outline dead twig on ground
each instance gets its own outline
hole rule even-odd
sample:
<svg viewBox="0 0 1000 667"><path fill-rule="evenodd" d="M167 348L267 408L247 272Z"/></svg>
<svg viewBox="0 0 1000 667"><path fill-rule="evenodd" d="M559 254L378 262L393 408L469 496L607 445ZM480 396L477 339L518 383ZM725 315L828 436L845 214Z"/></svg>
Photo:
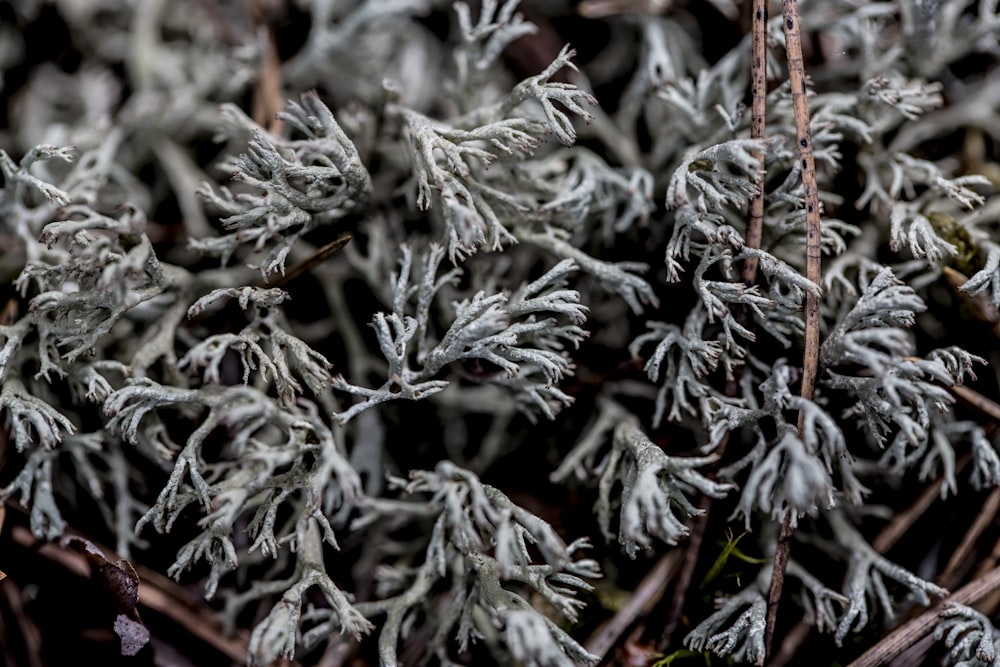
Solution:
<svg viewBox="0 0 1000 667"><path fill-rule="evenodd" d="M799 151L806 217L806 278L817 285L821 285L821 220L810 125L798 10L796 0L783 0L783 24L786 41L786 51L796 132ZM820 344L820 296L810 291L806 296L805 315L805 334L802 379L800 394L805 400L812 400L815 390ZM770 655L777 612L790 550L792 532L792 516L787 514L782 524L774 557L774 565L769 593L765 635L765 653ZM804 427L804 413L800 412L798 427L801 434Z"/></svg>
<svg viewBox="0 0 1000 667"><path fill-rule="evenodd" d="M644 578L622 607L608 620L603 623L584 643L585 650L604 659L628 629L642 614L647 613L652 606L663 594L680 559L679 552L674 549L662 557Z"/></svg>
<svg viewBox="0 0 1000 667"><path fill-rule="evenodd" d="M934 626L938 623L940 614L950 604L973 605L995 592L1000 591L1000 567L996 567L982 576L971 581L963 587L940 601L922 614L901 626L889 634L847 667L878 667L887 663L932 632Z"/></svg>
<svg viewBox="0 0 1000 667"><path fill-rule="evenodd" d="M220 625L210 610L206 609L199 599L189 593L175 582L146 567L137 564L135 568L140 578L139 593L140 605L165 616L184 628L188 632L237 663L245 664L247 660L247 638L243 632L234 637L224 636ZM90 568L83 554L59 547L56 543L43 543L33 537L29 530L21 526L13 526L10 534L14 542L60 565L69 571L82 577L90 577ZM108 553L113 552L98 545Z"/></svg>

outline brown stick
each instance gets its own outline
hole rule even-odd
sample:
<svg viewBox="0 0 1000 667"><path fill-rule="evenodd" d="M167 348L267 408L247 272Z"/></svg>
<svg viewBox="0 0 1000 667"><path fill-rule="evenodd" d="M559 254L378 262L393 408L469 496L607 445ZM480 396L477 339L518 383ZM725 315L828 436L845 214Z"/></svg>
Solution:
<svg viewBox="0 0 1000 667"><path fill-rule="evenodd" d="M951 392L975 409L996 420L1000 420L1000 404L965 386L959 385L949 387Z"/></svg>
<svg viewBox="0 0 1000 667"><path fill-rule="evenodd" d="M667 613L666 622L663 629L661 637L657 644L658 649L665 650L669 644L681 618L684 605L688 598L687 594L693 579L694 573L700 561L701 551L708 522L710 518L712 500L711 496L703 495L699 501L698 508L702 513L694 518L692 522L682 562L677 574ZM719 447L725 446L725 441Z"/></svg>
<svg viewBox="0 0 1000 667"><path fill-rule="evenodd" d="M806 277L815 284L821 285L821 223L810 124L798 12L796 0L783 0L783 23L786 41L786 51L803 186L806 215ZM820 340L820 301L818 295L811 292L806 295L805 318L805 333L801 396L810 401L814 394L818 364ZM769 594L765 636L766 653L770 654L778 606L791 544L791 515L786 515L774 557L774 564ZM804 427L804 413L800 412L798 425L800 434Z"/></svg>
<svg viewBox="0 0 1000 667"><path fill-rule="evenodd" d="M972 605L1000 589L1000 567L997 567L948 596L922 614L896 629L863 654L847 667L878 667L885 664L930 633L939 620L940 613L950 604Z"/></svg>
<svg viewBox="0 0 1000 667"><path fill-rule="evenodd" d="M914 502L907 509L894 515L892 520L879 532L871 543L873 549L881 554L887 553L906 533L936 500L941 497L940 490L944 483L944 478L938 478L935 482L925 488ZM813 627L813 623L803 617L788 633L782 643L780 649L769 663L769 667L782 667L791 663L799 646L807 639ZM961 471L971 460L971 455L966 455L956 463L956 472ZM975 576L980 575L991 568L987 567ZM1000 553L1000 542L998 542L998 553Z"/></svg>
<svg viewBox="0 0 1000 667"><path fill-rule="evenodd" d="M978 578L982 576L988 571L1000 563L1000 539L994 542L991 552L977 564L973 577ZM995 611L1000 604L1000 589L985 597L976 605L976 609L985 615L992 616ZM990 430L994 432L988 432L988 437L995 437L995 431Z"/></svg>
<svg viewBox="0 0 1000 667"><path fill-rule="evenodd" d="M780 647L768 661L768 667L782 667L795 663L796 654L800 646L804 643L811 633L814 627L813 623L803 617L785 636Z"/></svg>
<svg viewBox="0 0 1000 667"><path fill-rule="evenodd" d="M934 483L926 487L912 504L902 512L896 513L891 521L879 532L871 543L872 548L879 553L884 554L888 552L916 522L936 500L941 497L941 488L944 483L944 478L938 478ZM956 462L956 473L962 470L971 460L971 455L965 455Z"/></svg>
<svg viewBox="0 0 1000 667"><path fill-rule="evenodd" d="M218 622L199 600L171 580L143 566L135 566L140 578L139 593L140 605L160 613L182 626L193 635L211 646L234 662L242 664L247 662L247 638L244 632L240 637L229 638L223 635ZM61 565L66 569L82 577L90 577L90 568L84 556L77 552L61 548L55 543L41 543L23 526L12 526L11 537L14 542L26 548L35 549L38 554Z"/></svg>
<svg viewBox="0 0 1000 667"><path fill-rule="evenodd" d="M981 294L973 297L960 288L969 281L969 277L952 268L945 266L942 271L942 275L961 305L965 307L971 313L972 317L989 326L992 334L1000 338L1000 312L988 297Z"/></svg>
<svg viewBox="0 0 1000 667"><path fill-rule="evenodd" d="M250 9L255 26L266 31L266 41L263 61L258 80L253 90L252 109L252 116L255 121L274 135L280 135L284 123L276 115L284 107L283 86L275 34L271 21L278 8L275 3L264 0L251 0Z"/></svg>
<svg viewBox="0 0 1000 667"><path fill-rule="evenodd" d="M344 247L352 238L350 234L346 234L320 248L309 257L294 266L284 274L267 280L265 286L269 288L283 287L320 264Z"/></svg>
<svg viewBox="0 0 1000 667"><path fill-rule="evenodd" d="M643 579L635 591L613 617L601 625L584 643L585 649L590 653L601 657L602 661L633 622L661 597L679 560L679 551L672 550L663 556Z"/></svg>
<svg viewBox="0 0 1000 667"><path fill-rule="evenodd" d="M773 637L778 605L781 598L785 573L790 555L791 539L794 530L791 524L793 515L789 511L785 516L781 526L773 559L773 568L768 597L765 631L765 656L769 657L772 652Z"/></svg>
<svg viewBox="0 0 1000 667"><path fill-rule="evenodd" d="M767 12L766 0L753 0L751 28L751 91L752 101L751 138L763 141L766 134L765 114L766 110L766 35ZM691 581L698 562L704 534L709 518L712 499L704 495L698 505L702 513L694 520L682 564L672 598L663 635L663 641L669 640L677 626ZM759 190L751 201L744 246L756 249L760 248L762 240L765 169L765 151L756 149L752 154L760 165L757 175ZM756 283L759 259L755 257L747 257L743 262L741 275L745 285L750 288ZM736 315L742 325L750 329L748 308L740 308ZM721 459L729 434L716 451ZM727 384L727 395L731 390L736 391L735 381Z"/></svg>
<svg viewBox="0 0 1000 667"><path fill-rule="evenodd" d="M970 563L970 555L974 548L977 541L994 520L1000 507L1000 488L994 488L980 510L958 546L952 554L943 572L937 577L936 582L944 588L951 588L964 577L963 568Z"/></svg>
<svg viewBox="0 0 1000 667"><path fill-rule="evenodd" d="M766 107L766 34L767 12L766 0L753 0L751 28L751 89L752 103L751 138L763 141L766 133L765 117ZM712 499L704 495L698 504L702 513L693 521L685 553L685 557L678 574L661 643L668 641L676 629L693 575L698 563L705 530L710 517ZM745 238L745 246L757 249L761 247L763 222L765 167L765 150L756 150L751 153L760 163L756 179L760 189L751 201L749 218ZM754 285L757 277L758 257L748 257L743 262L741 276L747 288ZM749 329L751 325L748 309L740 307L736 315L741 324ZM726 394L736 396L739 390L734 380L726 386ZM717 455L721 458L728 441L728 434L716 450Z"/></svg>
<svg viewBox="0 0 1000 667"><path fill-rule="evenodd" d="M821 283L821 222L805 80L801 49L796 0L783 0L784 25L785 29L788 65L803 184L804 199L806 210L806 277L817 285ZM818 363L820 327L820 299L817 294L809 293L806 298L805 327L805 347L801 396L811 401L814 394ZM800 430L804 415L800 415Z"/></svg>
<svg viewBox="0 0 1000 667"><path fill-rule="evenodd" d="M766 108L766 36L767 11L766 0L754 0L751 28L751 87L752 101L751 138L763 141L766 134L765 116ZM765 165L765 152L761 150L751 153L760 163L757 178L760 192L751 200L750 212L745 241L746 246L757 249L761 247L763 220ZM746 286L752 286L756 281L758 257L748 257L744 261L741 274Z"/></svg>
<svg viewBox="0 0 1000 667"><path fill-rule="evenodd" d="M318 663L316 667L342 667L347 664L358 647L359 642L351 637L332 637L329 643Z"/></svg>
<svg viewBox="0 0 1000 667"><path fill-rule="evenodd" d="M990 554L976 566L975 578L982 576L988 571L1000 563L1000 538L994 544ZM1000 604L1000 591L996 591L985 597L976 605L976 609L987 616L991 616Z"/></svg>

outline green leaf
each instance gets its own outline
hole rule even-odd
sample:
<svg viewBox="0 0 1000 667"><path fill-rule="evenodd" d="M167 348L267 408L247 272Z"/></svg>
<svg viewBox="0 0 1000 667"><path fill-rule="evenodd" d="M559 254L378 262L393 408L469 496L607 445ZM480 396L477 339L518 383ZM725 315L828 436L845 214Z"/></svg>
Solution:
<svg viewBox="0 0 1000 667"><path fill-rule="evenodd" d="M748 533L745 531L734 538L731 529L727 528L726 533L727 542L722 546L722 550L698 588L703 588L714 579L718 577L731 556L750 564L762 564L767 562L767 559L753 557L746 554L738 548L738 542Z"/></svg>

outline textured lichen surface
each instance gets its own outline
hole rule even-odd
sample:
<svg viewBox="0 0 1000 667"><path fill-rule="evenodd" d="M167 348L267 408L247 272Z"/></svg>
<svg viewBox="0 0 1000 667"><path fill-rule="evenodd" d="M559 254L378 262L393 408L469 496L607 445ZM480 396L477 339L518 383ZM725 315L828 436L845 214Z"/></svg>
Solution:
<svg viewBox="0 0 1000 667"><path fill-rule="evenodd" d="M735 0L233 0L19 0L0 7L0 414L1 640L9 664L61 664L62 656L134 664L528 664L706 664L706 656L750 664L845 663L889 655L889 631L912 618L900 661L989 666L997 660L996 591L1000 314L1000 5L994 0L803 0L799 5ZM754 58L749 30L756 8L767 7L764 58ZM767 655L769 589L784 577L771 655ZM751 84L755 65L765 81L753 122ZM780 528L791 558L773 566ZM957 589L955 602L916 616ZM821 250L819 280L806 254Z"/></svg>

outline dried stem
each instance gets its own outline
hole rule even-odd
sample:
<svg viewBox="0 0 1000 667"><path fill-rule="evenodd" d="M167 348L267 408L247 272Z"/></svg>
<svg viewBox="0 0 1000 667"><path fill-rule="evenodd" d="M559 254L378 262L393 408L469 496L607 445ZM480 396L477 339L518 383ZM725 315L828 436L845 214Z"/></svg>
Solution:
<svg viewBox="0 0 1000 667"><path fill-rule="evenodd" d="M896 629L863 654L847 667L876 667L887 663L931 632L939 620L939 615L942 610L953 604L972 605L1000 589L1000 567L997 567L940 601L924 613Z"/></svg>
<svg viewBox="0 0 1000 667"><path fill-rule="evenodd" d="M873 549L882 554L887 553L917 521L935 501L941 498L941 488L945 482L944 477L939 477L934 483L925 488L911 506L905 510L894 515L893 519L877 534L871 544ZM956 467L956 474L963 469L971 460L971 455L967 455L958 460Z"/></svg>
<svg viewBox="0 0 1000 667"><path fill-rule="evenodd" d="M196 597L174 581L142 565L136 565L135 569L140 578L139 601L142 606L164 615L182 627L193 636L203 641L236 663L246 663L246 639L243 632L236 637L226 637L212 615ZM28 529L21 526L14 526L11 532L12 540L23 548L36 550L38 554L59 564L72 573L85 577L91 576L85 556L50 543L43 544L33 536ZM99 548L110 554L111 550L94 543Z"/></svg>
<svg viewBox="0 0 1000 667"><path fill-rule="evenodd" d="M984 575L991 569L997 566L1000 561L1000 538L994 544L989 555L978 564L974 577L976 579ZM989 616L992 615L1000 604L1000 589L986 596L975 606L977 610Z"/></svg>
<svg viewBox="0 0 1000 667"><path fill-rule="evenodd" d="M1000 404L965 386L961 385L956 385L948 388L952 393L971 407L996 420L1000 420Z"/></svg>
<svg viewBox="0 0 1000 667"><path fill-rule="evenodd" d="M766 133L765 119L766 105L766 40L767 6L766 0L753 0L751 69L752 103L751 138L763 141ZM763 150L755 150L752 155L760 164L757 179L760 189L751 201L749 219L745 239L746 245L756 249L760 249L762 238L764 195L763 189L765 174L765 158ZM758 265L758 258L754 256L746 259L743 264L742 275L745 284L750 287L755 283Z"/></svg>
<svg viewBox="0 0 1000 667"><path fill-rule="evenodd" d="M767 0L753 0L751 30L752 53L751 62L751 86L752 106L751 135L753 139L764 140L766 132L765 118L766 106L766 42ZM699 502L699 510L703 511L693 522L685 554L672 597L662 641L668 643L680 618L687 591L698 563L705 530L710 517L712 499L704 495ZM745 245L755 249L760 249L762 238L764 199L765 155L763 150L755 150L751 153L760 166L757 173L758 193L751 199L750 212L745 238ZM750 287L756 283L759 260L756 256L745 258L742 269L742 277L746 286ZM748 308L738 308L737 317L741 325L750 328ZM729 382L726 388L727 395L736 396L740 390L735 382ZM721 457L728 441L728 435L715 451Z"/></svg>
<svg viewBox="0 0 1000 667"><path fill-rule="evenodd" d="M792 90L793 106L802 173L804 199L806 210L806 277L816 285L821 285L821 226L819 202L811 135L796 0L784 0L783 7L789 74ZM805 326L805 344L801 396L809 400L813 397L817 372L820 339L820 297L811 291L806 297ZM802 428L801 414L799 427Z"/></svg>
<svg viewBox="0 0 1000 667"><path fill-rule="evenodd" d="M710 516L712 501L711 497L704 495L699 500L698 509L703 513L692 520L691 529L684 552L684 558L679 569L667 612L667 618L657 648L664 651L671 643L672 636L676 629L682 616L684 604L688 598L687 593L693 579L694 572L699 563L705 533Z"/></svg>
<svg viewBox="0 0 1000 667"><path fill-rule="evenodd" d="M821 278L820 262L821 223L809 115L797 4L796 0L783 0L783 23L786 41L786 51L803 185L803 191L806 210L806 278L819 286ZM810 401L814 395L820 344L820 304L818 295L811 292L806 295L805 318L805 334L801 396ZM766 650L769 655L790 546L792 529L790 514L783 522L776 551L769 595L765 637ZM801 433L804 426L804 413L800 412L798 425Z"/></svg>
<svg viewBox="0 0 1000 667"><path fill-rule="evenodd" d="M929 485L907 509L894 515L892 519L876 536L871 543L873 550L880 554L886 554L915 524L936 500L941 499L941 488L945 482L944 477L940 477ZM813 623L804 617L790 630L782 642L780 651L769 662L770 667L782 667L792 662L798 648L808 637L813 627ZM956 474L963 469L971 460L971 455L967 454L956 463ZM985 568L976 574L977 578L990 568Z"/></svg>
<svg viewBox="0 0 1000 667"><path fill-rule="evenodd" d="M285 286L302 275L310 271L344 247L352 238L351 234L346 234L325 245L317 250L307 258L294 266L284 274L274 276L265 282L265 286L271 288Z"/></svg>
<svg viewBox="0 0 1000 667"><path fill-rule="evenodd" d="M779 648L768 662L769 667L784 667L785 665L794 664L799 647L803 644L812 632L814 625L808 620L803 618L787 633Z"/></svg>
<svg viewBox="0 0 1000 667"><path fill-rule="evenodd" d="M972 524L967 531L959 545L952 554L944 570L937 578L936 582L947 589L954 586L963 578L965 569L972 563L972 552L977 541L994 520L1000 507L1000 488L994 488L987 498Z"/></svg>
<svg viewBox="0 0 1000 667"><path fill-rule="evenodd" d="M584 648L591 654L599 656L603 661L615 645L637 618L648 612L650 608L662 595L676 569L679 551L673 550L662 557L643 579L633 593L613 617L597 628L584 644Z"/></svg>
<svg viewBox="0 0 1000 667"><path fill-rule="evenodd" d="M986 295L980 294L972 296L960 288L969 281L969 277L950 267L946 266L942 270L942 276L961 305L972 317L990 327L990 331L995 337L1000 338L1000 312Z"/></svg>
<svg viewBox="0 0 1000 667"><path fill-rule="evenodd" d="M771 583L768 593L768 602L765 631L765 655L770 656L772 645L778 605L781 598L785 574L790 554L791 539L793 532L791 521L791 513L788 513L782 523L774 555Z"/></svg>
<svg viewBox="0 0 1000 667"><path fill-rule="evenodd" d="M278 54L275 32L271 22L271 14L276 8L273 3L263 0L253 0L250 5L255 25L266 31L267 39L265 46L264 59L259 78L253 91L252 114L256 123L267 128L272 134L279 135L283 127L283 122L277 115L284 107L284 100L280 58Z"/></svg>

